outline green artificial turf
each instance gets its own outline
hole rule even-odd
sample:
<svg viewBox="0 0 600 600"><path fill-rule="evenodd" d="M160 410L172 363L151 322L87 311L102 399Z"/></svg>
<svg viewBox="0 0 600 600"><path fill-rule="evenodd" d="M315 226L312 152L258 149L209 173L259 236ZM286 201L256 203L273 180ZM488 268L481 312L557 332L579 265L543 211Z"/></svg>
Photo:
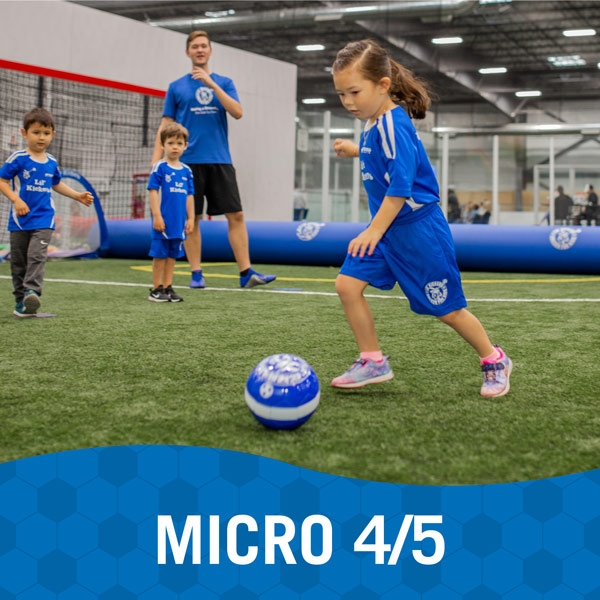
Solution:
<svg viewBox="0 0 600 600"><path fill-rule="evenodd" d="M510 394L494 401L479 397L481 378L476 353L452 331L433 318L412 314L398 289L385 293L368 288L382 348L391 358L396 378L391 382L358 390L331 389L329 380L346 370L358 352L333 286L337 268L255 265L261 270L278 274L278 281L264 289L240 290L234 264L205 265L207 290L189 290L187 265L178 263L175 284L185 301L179 304L157 304L146 301L151 282L150 261L101 259L48 261L41 311L57 314L56 318L15 319L8 263L0 263L0 462L39 454L106 445L168 444L216 447L261 455L313 470L360 479L398 483L445 485L523 481L600 468L599 370L600 331L600 277L582 276L464 273L464 285L471 309L482 321L494 343L500 344L514 360ZM251 369L265 356L282 352L297 354L312 364L321 382L320 408L306 424L294 431L267 430L253 418L244 401L244 386Z"/></svg>

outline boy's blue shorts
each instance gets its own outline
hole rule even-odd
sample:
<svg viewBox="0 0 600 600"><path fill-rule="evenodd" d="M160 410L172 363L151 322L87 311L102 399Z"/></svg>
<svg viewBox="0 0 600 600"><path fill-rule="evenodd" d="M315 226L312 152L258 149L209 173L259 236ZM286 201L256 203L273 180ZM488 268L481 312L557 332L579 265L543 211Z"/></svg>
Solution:
<svg viewBox="0 0 600 600"><path fill-rule="evenodd" d="M149 257L161 259L170 258L177 259L183 257L185 253L182 239L154 239L153 237L151 244L149 253Z"/></svg>
<svg viewBox="0 0 600 600"><path fill-rule="evenodd" d="M468 306L463 292L460 273L457 265L454 244L448 224L441 210L436 208L422 219L403 224L394 223L388 230L371 255L360 258L347 255L339 273L367 282L374 287L385 290L391 290L397 282L408 299L412 312L439 317Z"/></svg>

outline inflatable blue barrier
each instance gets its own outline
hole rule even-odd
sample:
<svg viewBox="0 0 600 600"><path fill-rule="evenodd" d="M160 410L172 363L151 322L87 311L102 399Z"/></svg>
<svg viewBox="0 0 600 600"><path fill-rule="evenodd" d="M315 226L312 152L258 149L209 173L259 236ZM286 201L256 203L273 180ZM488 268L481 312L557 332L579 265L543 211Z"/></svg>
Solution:
<svg viewBox="0 0 600 600"><path fill-rule="evenodd" d="M600 227L560 226L502 226L450 224L455 243L459 268L464 271L515 272L581 274L600 274ZM340 266L346 254L348 242L366 227L366 223L341 223L248 221L247 225L252 261L256 263L328 266ZM147 220L110 220L106 222L108 233L108 248L101 255L118 258L148 258L151 236L151 222ZM227 234L227 222L223 220L201 221L202 247L202 259L206 262L234 261Z"/></svg>

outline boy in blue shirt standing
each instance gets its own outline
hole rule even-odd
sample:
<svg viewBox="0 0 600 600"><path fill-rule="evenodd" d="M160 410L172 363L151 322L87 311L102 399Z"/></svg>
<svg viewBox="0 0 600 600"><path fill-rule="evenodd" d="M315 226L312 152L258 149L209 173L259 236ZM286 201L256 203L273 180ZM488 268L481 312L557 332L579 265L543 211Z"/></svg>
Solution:
<svg viewBox="0 0 600 600"><path fill-rule="evenodd" d="M77 192L61 181L61 174L55 157L45 151L56 135L54 120L50 112L42 108L34 108L25 114L21 133L26 142L26 148L12 153L0 170L0 190L13 204L8 223L10 239L11 273L16 304L13 313L16 317L34 317L39 309L48 248L56 224L52 190L88 206L93 203L93 195L87 191Z"/></svg>
<svg viewBox="0 0 600 600"><path fill-rule="evenodd" d="M184 299L172 289L173 276L176 259L184 256L183 242L194 227L194 183L191 169L179 160L188 145L188 130L174 121L162 128L160 135L160 142L164 152L164 159L158 161L154 164L148 183L149 197L153 228L153 236L149 253L153 260L153 285L148 300L155 302L180 302Z"/></svg>

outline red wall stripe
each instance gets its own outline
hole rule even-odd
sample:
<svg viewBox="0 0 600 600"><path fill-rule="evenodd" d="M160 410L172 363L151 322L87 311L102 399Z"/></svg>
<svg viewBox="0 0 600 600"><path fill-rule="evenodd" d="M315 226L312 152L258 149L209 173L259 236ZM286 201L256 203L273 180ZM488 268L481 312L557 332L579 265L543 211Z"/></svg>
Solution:
<svg viewBox="0 0 600 600"><path fill-rule="evenodd" d="M159 97L164 97L167 91L154 89L116 81L99 78L47 68L0 59L0 68L13 70L30 73L42 76L51 77L68 80L80 83L95 85L124 91L137 93Z"/></svg>

